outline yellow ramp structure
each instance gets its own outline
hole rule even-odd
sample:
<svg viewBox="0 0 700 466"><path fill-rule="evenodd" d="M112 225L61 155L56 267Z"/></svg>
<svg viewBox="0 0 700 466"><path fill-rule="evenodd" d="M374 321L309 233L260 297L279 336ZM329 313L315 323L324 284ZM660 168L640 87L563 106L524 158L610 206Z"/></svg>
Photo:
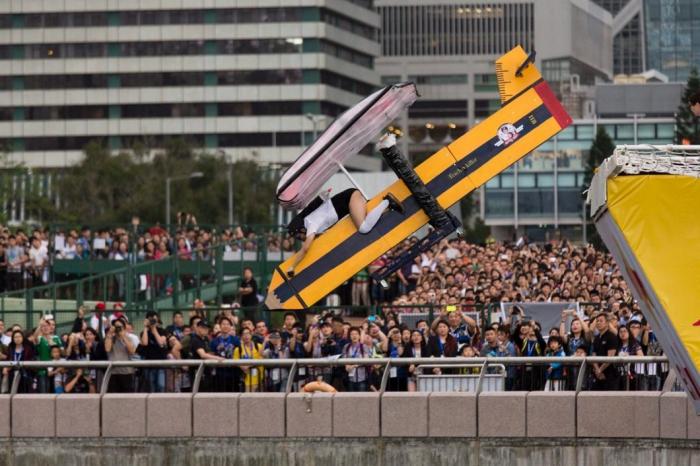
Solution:
<svg viewBox="0 0 700 466"><path fill-rule="evenodd" d="M439 150L416 168L415 172L440 207L446 209L532 151L572 123L571 119L523 49L518 46L499 59L496 64L501 96L504 101L502 108L447 146ZM344 218L315 240L307 254L295 269L295 275L291 278L286 275L291 259L279 265L272 277L265 303L271 310L300 310L312 306L373 261L428 223L430 219L404 181L400 179L368 201L368 210L377 205L387 193L391 193L402 202L406 213L387 212L369 234L359 234L349 217Z"/></svg>
<svg viewBox="0 0 700 466"><path fill-rule="evenodd" d="M700 147L677 146L651 147L620 146L600 167L593 179L589 199L595 224L602 238L616 260L633 294L657 336L676 373L683 381L688 392L694 401L696 411L700 413L700 313L697 308L700 303L700 156Z"/></svg>

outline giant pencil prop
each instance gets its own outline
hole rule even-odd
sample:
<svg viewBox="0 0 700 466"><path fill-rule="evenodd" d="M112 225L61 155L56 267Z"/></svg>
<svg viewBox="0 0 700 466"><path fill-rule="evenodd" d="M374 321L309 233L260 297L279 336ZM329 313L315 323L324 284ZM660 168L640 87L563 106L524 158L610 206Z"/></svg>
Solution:
<svg viewBox="0 0 700 466"><path fill-rule="evenodd" d="M517 46L496 62L499 91L503 105L501 109L447 146L441 149L415 168L416 173L429 192L428 198L437 200L436 209L446 209L532 151L571 124L571 119L522 48ZM401 178L368 202L368 210L378 204L386 193L390 192L403 202L405 211L404 215L391 211L387 212L369 234L359 234L349 217L344 218L315 240L303 261L296 267L294 278L285 276L289 261L280 264L273 275L265 303L272 310L298 310L310 307L366 266L429 222L435 226L435 217L426 213L424 202L419 204L414 193L417 188L409 185ZM376 136L383 128L375 128L371 137Z"/></svg>
<svg viewBox="0 0 700 466"><path fill-rule="evenodd" d="M700 413L700 314L697 307L700 302L700 159L700 147L676 146L655 147L649 146L620 146L598 169L592 181L589 197L591 213L599 233L615 259L625 279L676 373L682 380L693 401L696 413Z"/></svg>

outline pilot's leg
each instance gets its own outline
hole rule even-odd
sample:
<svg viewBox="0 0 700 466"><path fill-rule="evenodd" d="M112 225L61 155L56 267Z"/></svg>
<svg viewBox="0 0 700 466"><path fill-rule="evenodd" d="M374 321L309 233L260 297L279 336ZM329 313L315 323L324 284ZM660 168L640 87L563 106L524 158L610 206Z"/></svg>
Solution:
<svg viewBox="0 0 700 466"><path fill-rule="evenodd" d="M358 229L359 233L364 234L369 233L372 229L377 224L383 213L388 207L403 213L403 208L393 195L389 194L375 207L371 211L367 212L366 208L367 202L359 191L354 191L351 197L349 205L350 214L354 224Z"/></svg>

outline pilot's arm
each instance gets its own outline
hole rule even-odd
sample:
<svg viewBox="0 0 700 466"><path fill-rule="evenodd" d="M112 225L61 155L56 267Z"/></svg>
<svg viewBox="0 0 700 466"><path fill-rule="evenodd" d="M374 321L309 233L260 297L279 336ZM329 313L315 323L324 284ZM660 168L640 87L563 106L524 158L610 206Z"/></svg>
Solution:
<svg viewBox="0 0 700 466"><path fill-rule="evenodd" d="M292 262L287 271L288 278L292 278L294 275L294 271L297 265L302 261L309 249L315 237L315 233L310 233L306 235L306 237L301 248L295 256L293 257Z"/></svg>

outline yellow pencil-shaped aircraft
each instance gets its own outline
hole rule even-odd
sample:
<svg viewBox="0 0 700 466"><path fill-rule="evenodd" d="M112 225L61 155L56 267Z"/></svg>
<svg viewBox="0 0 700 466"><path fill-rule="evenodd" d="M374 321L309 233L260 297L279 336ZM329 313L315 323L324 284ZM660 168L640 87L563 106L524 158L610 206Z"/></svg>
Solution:
<svg viewBox="0 0 700 466"><path fill-rule="evenodd" d="M376 226L368 234L359 234L349 216L341 219L327 231L315 239L307 254L297 266L292 279L285 274L292 258L277 267L270 283L265 303L271 310L301 310L312 306L373 261L429 222L436 228L435 233L407 254L415 254L460 226L445 210L571 124L571 119L536 68L531 57L519 45L496 62L499 91L503 105L501 109L447 146L442 148L406 175L406 164L402 174L392 162L387 161L399 176L399 180L368 201L367 208L372 210L388 192L403 202L404 214L387 211ZM402 261L394 261L379 278L393 272Z"/></svg>

